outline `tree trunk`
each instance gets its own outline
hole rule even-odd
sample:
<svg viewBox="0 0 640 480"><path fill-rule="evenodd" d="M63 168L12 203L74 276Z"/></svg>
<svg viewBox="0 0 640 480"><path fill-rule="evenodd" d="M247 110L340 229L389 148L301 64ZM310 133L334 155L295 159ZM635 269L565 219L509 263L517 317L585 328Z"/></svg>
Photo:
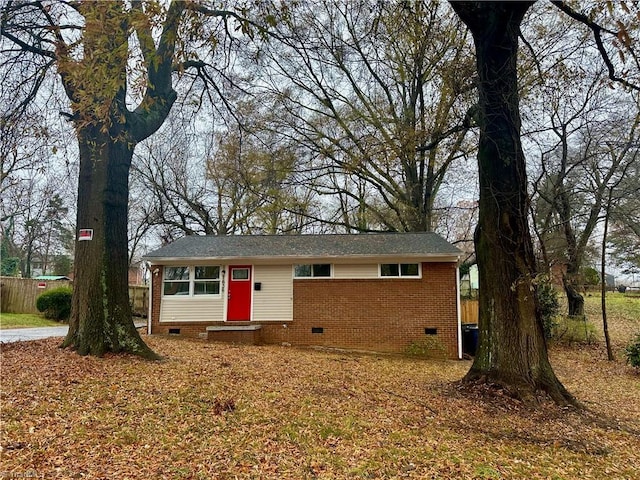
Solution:
<svg viewBox="0 0 640 480"><path fill-rule="evenodd" d="M603 230L603 235L601 247L601 304L603 328L608 361L614 361L615 359L611 344L608 326L606 294L607 287L606 274L606 250L610 213L610 209L613 191L613 187L610 187L608 194L608 198L605 210L605 220Z"/></svg>
<svg viewBox="0 0 640 480"><path fill-rule="evenodd" d="M559 195L558 210L564 233L567 244L567 259L566 272L563 273L563 285L567 299L568 307L568 315L572 317L584 317L584 299L579 290L581 284L580 269L584 249L579 246L577 238L571 223L572 219L572 212L570 200L564 184L566 173L566 163L567 154L563 152L563 162L562 171L559 181L561 182Z"/></svg>
<svg viewBox="0 0 640 480"><path fill-rule="evenodd" d="M74 291L68 334L61 346L75 348L80 355L101 355L108 351L133 353L148 358L159 358L143 341L134 326L128 295L127 221L128 187L129 168L133 152L133 145L112 132L104 133L99 126L85 126L78 128L80 152L80 171L78 193L77 230L74 269ZM90 229L94 232L91 240L78 240L79 229Z"/></svg>
<svg viewBox="0 0 640 480"><path fill-rule="evenodd" d="M567 273L563 275L563 285L567 299L568 305L568 316L573 317L584 318L585 315L584 310L584 298L578 290L579 286L577 279L579 274L567 271Z"/></svg>
<svg viewBox="0 0 640 480"><path fill-rule="evenodd" d="M522 400L530 401L543 391L559 404L576 404L574 400L556 377L548 359L547 348L535 293L535 261L528 223L529 198L527 192L526 166L520 138L520 122L517 82L517 55L519 27L530 3L490 2L453 2L452 6L472 32L476 49L479 84L479 114L480 134L478 158L480 187L479 219L475 240L480 286L479 346L473 365L463 381L497 384Z"/></svg>
<svg viewBox="0 0 640 480"><path fill-rule="evenodd" d="M123 351L133 353L146 357L156 357L153 353L141 339L134 325L129 297L128 280L129 263L128 258L128 227L129 171L133 154L133 145L129 142L118 142L112 145L108 171L107 186L103 201L105 216L105 224L109 227L105 231L105 247L104 256L106 277L105 282L105 287L107 311L107 324L113 329L112 336L112 351Z"/></svg>
<svg viewBox="0 0 640 480"><path fill-rule="evenodd" d="M104 311L103 270L104 232L105 228L101 195L105 187L106 177L106 165L104 148L99 148L92 140L96 127L84 129L78 133L80 164L78 187L74 272L74 290L68 334L63 342L62 347L72 347L82 355L91 354L101 356L107 349L102 332L106 330ZM80 229L91 229L93 239L80 241L78 237Z"/></svg>

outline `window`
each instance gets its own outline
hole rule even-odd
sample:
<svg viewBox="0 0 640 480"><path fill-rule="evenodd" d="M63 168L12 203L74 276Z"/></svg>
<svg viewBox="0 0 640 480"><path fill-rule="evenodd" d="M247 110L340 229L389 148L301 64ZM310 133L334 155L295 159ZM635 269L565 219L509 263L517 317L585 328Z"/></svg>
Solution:
<svg viewBox="0 0 640 480"><path fill-rule="evenodd" d="M220 292L220 266L201 266L199 267L195 267L194 295L218 295Z"/></svg>
<svg viewBox="0 0 640 480"><path fill-rule="evenodd" d="M163 295L220 295L220 266L196 266L194 267L182 266L176 267L165 267L164 272L164 278Z"/></svg>
<svg viewBox="0 0 640 480"><path fill-rule="evenodd" d="M398 264L380 264L380 276L385 277L420 277L420 269L418 263L402 263Z"/></svg>
<svg viewBox="0 0 640 480"><path fill-rule="evenodd" d="M331 277L331 264L303 264L301 265L294 265L294 278L323 277Z"/></svg>
<svg viewBox="0 0 640 480"><path fill-rule="evenodd" d="M190 284L189 279L189 267L165 267L164 272L164 282L163 295L189 295Z"/></svg>
<svg viewBox="0 0 640 480"><path fill-rule="evenodd" d="M311 277L312 275L312 265L295 265L294 272L294 276L297 277Z"/></svg>
<svg viewBox="0 0 640 480"><path fill-rule="evenodd" d="M250 271L249 268L233 268L232 271L232 279L238 281L247 281L250 279L249 276Z"/></svg>

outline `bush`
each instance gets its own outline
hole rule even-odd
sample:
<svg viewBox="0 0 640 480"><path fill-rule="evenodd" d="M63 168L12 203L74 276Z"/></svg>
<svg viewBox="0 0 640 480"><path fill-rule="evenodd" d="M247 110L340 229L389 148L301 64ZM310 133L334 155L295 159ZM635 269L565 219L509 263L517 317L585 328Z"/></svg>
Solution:
<svg viewBox="0 0 640 480"><path fill-rule="evenodd" d="M545 337L549 340L552 336L553 330L557 325L556 318L559 312L560 306L558 298L558 293L551 283L548 277L544 276L540 276L537 280L536 285L536 293L539 305L544 332Z"/></svg>
<svg viewBox="0 0 640 480"><path fill-rule="evenodd" d="M628 345L625 351L625 355L627 359L627 363L631 364L634 368L640 368L640 334L637 334L633 342Z"/></svg>
<svg viewBox="0 0 640 480"><path fill-rule="evenodd" d="M36 301L36 306L39 311L44 313L45 318L60 321L68 320L70 315L71 305L72 289L69 287L59 287L45 292L38 297Z"/></svg>
<svg viewBox="0 0 640 480"><path fill-rule="evenodd" d="M581 274L583 278L584 285L595 286L600 284L600 275L598 271L592 267L586 267L581 270Z"/></svg>

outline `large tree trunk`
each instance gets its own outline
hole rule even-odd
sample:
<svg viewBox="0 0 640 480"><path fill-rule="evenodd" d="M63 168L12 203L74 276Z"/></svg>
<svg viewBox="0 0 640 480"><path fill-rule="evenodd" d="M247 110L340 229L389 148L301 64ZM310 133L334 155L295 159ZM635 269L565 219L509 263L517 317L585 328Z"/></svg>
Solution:
<svg viewBox="0 0 640 480"><path fill-rule="evenodd" d="M128 296L127 217L129 168L133 152L132 143L119 140L111 132L104 134L98 126L87 126L78 129L80 152L80 172L78 192L77 234L81 228L94 230L92 240L76 240L76 250L74 268L74 291L69 331L62 346L76 349L79 354L101 355L107 351L133 353L149 358L157 358L156 354L143 342L134 325Z"/></svg>
<svg viewBox="0 0 640 480"><path fill-rule="evenodd" d="M140 355L147 358L158 358L142 340L134 324L129 296L128 281L129 260L128 251L128 213L129 191L129 172L133 154L133 142L117 142L111 145L107 184L103 202L105 214L105 224L109 227L105 231L105 245L104 256L106 277L105 284L107 324L113 329L111 337L112 351L118 352L123 351Z"/></svg>
<svg viewBox="0 0 640 480"><path fill-rule="evenodd" d="M64 7L54 13L38 2L18 2L3 13L14 11L19 15L42 17L43 25L9 25L3 19L1 36L19 52L28 53L46 64L41 73L55 67L70 103L72 114L64 113L73 121L79 141L80 167L78 194L77 229L92 229L92 240L76 241L74 292L69 332L62 345L77 349L78 353L100 355L107 351L126 351L149 357L157 357L142 341L134 327L129 304L127 278L128 267L127 228L128 176L133 150L137 144L156 132L166 118L177 96L172 86L172 75L182 16L193 2L177 1L168 2L163 22L159 11L147 2L111 0L99 1L67 2L75 25L83 25L81 34L75 26L72 36L64 34L70 27L65 22L69 14ZM136 85L147 82L137 107L131 112L127 107L127 101L139 97L127 95L127 78L130 67L136 72L130 80ZM228 11L209 11L204 16L228 16ZM136 49L129 49L129 37L136 36ZM30 93L34 95L40 89L37 84ZM55 24L59 20L66 24Z"/></svg>
<svg viewBox="0 0 640 480"><path fill-rule="evenodd" d="M74 290L68 334L63 342L62 347L73 347L81 354L102 355L107 349L103 333L106 329L103 284L104 273L103 268L104 234L105 229L102 198L102 194L105 188L107 163L106 156L98 146L91 141L98 128L85 128L78 133L80 161L76 225L76 238L74 268ZM78 241L78 234L81 229L90 229L92 233L91 240Z"/></svg>
<svg viewBox="0 0 640 480"><path fill-rule="evenodd" d="M453 7L472 32L476 49L478 75L480 136L478 158L480 186L479 219L475 240L480 282L479 289L480 316L479 323L479 346L473 365L464 380L468 382L485 382L499 385L514 395L526 401L535 398L538 393L545 392L559 404L576 403L554 374L548 359L547 349L535 293L535 261L528 223L528 198L525 160L520 139L520 122L517 82L517 55L519 27L531 3L487 2L452 2Z"/></svg>

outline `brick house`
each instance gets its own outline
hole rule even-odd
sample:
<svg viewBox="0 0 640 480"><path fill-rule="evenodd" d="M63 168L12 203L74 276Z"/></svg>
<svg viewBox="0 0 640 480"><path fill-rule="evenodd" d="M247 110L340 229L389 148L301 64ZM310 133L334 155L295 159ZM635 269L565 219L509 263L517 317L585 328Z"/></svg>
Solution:
<svg viewBox="0 0 640 480"><path fill-rule="evenodd" d="M458 270L459 250L434 233L380 233L355 235L187 236L145 256L151 272L149 334L176 334L222 341L323 346L397 353L416 343L437 349L451 358L461 358L461 342Z"/></svg>

